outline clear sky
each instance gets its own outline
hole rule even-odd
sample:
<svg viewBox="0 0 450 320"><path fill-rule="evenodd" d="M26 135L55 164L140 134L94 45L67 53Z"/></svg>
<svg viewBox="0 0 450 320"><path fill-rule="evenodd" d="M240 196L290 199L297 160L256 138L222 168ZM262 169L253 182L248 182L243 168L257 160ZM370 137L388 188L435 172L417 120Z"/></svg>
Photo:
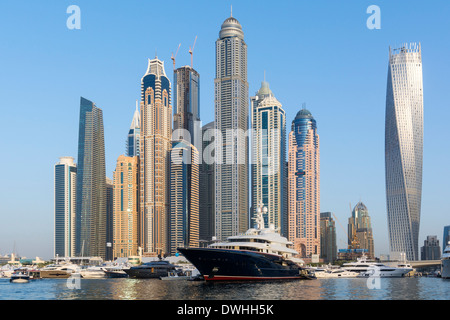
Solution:
<svg viewBox="0 0 450 320"><path fill-rule="evenodd" d="M243 27L248 48L248 78L251 96L259 89L265 73L271 89L286 111L288 132L295 115L304 103L316 119L321 142L321 211L333 211L337 218L337 248L346 248L346 230L351 207L361 200L367 205L371 217L377 255L389 253L386 207L384 162L384 120L389 46L397 47L406 42L422 42L424 94L424 157L422 210L419 243L421 247L427 235L437 235L442 244L443 227L450 224L450 212L448 201L450 194L450 134L448 129L450 80L450 1L377 0L317 1L182 0L162 1L139 0L119 1L24 1L2 0L0 4L0 135L0 254L10 254L14 248L21 256L51 258L53 254L54 179L53 166L61 156L72 156L77 160L78 127L80 95L94 101L104 114L107 176L111 178L118 155L125 153L125 141L135 107L135 101L140 98L140 81L147 68L147 59L157 57L164 61L167 74L172 78L172 53L181 45L176 61L177 67L190 64L189 48L197 37L194 53L194 67L201 75L201 117L204 124L214 120L213 85L215 74L215 45L222 22L230 16L230 6ZM77 4L81 10L81 30L69 30L66 25L68 5ZM367 7L377 4L381 11L381 30L367 29Z"/></svg>

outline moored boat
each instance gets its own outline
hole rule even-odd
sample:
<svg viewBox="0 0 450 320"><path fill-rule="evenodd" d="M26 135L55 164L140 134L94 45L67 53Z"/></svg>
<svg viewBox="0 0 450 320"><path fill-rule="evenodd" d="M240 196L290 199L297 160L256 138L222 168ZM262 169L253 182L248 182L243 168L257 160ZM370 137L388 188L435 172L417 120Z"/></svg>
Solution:
<svg viewBox="0 0 450 320"><path fill-rule="evenodd" d="M405 263L403 267L388 266L378 262L368 260L364 254L361 258L358 258L356 262L343 263L343 269L353 272L357 272L359 273L358 277L383 277L381 278L390 277L403 277L413 270L409 265Z"/></svg>
<svg viewBox="0 0 450 320"><path fill-rule="evenodd" d="M26 283L30 281L30 276L28 272L24 270L16 270L15 272L11 274L10 281L10 282L15 283Z"/></svg>
<svg viewBox="0 0 450 320"><path fill-rule="evenodd" d="M80 269L81 268L77 265L73 264L52 264L40 269L39 274L40 274L40 278L44 279L49 278L53 279L56 278L66 279L70 277L74 274L79 273Z"/></svg>
<svg viewBox="0 0 450 320"><path fill-rule="evenodd" d="M298 253L290 247L292 243L278 233L272 224L266 229L264 225L263 213L267 212L267 209L261 205L257 209L256 228L251 228L245 233L241 235L229 237L227 241L215 243L205 248L177 248L199 271L206 281L219 281L280 280L315 279L313 273L303 267L303 261L295 257Z"/></svg>
<svg viewBox="0 0 450 320"><path fill-rule="evenodd" d="M134 266L123 270L127 273L129 277L134 278L158 278L167 276L171 272L176 271L176 266L165 260L158 260L160 261L155 261L144 263L138 266Z"/></svg>

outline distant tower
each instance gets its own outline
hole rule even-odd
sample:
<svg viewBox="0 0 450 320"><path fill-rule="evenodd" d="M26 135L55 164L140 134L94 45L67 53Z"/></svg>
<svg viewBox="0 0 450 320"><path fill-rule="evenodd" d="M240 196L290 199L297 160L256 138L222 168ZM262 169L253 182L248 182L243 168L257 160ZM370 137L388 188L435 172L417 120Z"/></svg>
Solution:
<svg viewBox="0 0 450 320"><path fill-rule="evenodd" d="M373 234L371 226L371 221L367 207L360 201L354 208L352 212L352 217L349 218L348 227L348 245L351 246L352 245L352 241L357 240L353 243L358 243L359 247L358 249L367 249L367 256L373 259L374 257L374 243Z"/></svg>
<svg viewBox="0 0 450 320"><path fill-rule="evenodd" d="M140 208L141 212L140 233L141 237L140 241L144 256L154 256L167 254L169 249L168 244L168 236L170 205L170 157L172 130L171 83L165 72L163 62L156 58L148 61L148 68L141 81L141 91L142 95L141 106L140 162L141 177L140 182Z"/></svg>
<svg viewBox="0 0 450 320"><path fill-rule="evenodd" d="M407 260L418 260L419 256L418 249L418 243L421 205L422 183L423 135L423 92L421 46L414 43L397 49L390 48L386 103L385 136L385 154L386 188L388 223L391 257L395 258L405 252Z"/></svg>
<svg viewBox="0 0 450 320"><path fill-rule="evenodd" d="M247 55L247 46L244 40L244 33L238 20L231 16L223 22L216 45L216 76L214 81L215 103L215 129L222 134L222 141L216 141L217 158L215 168L215 212L216 216L215 225L216 237L223 240L230 236L245 232L249 227L249 146L247 134L249 121L248 108Z"/></svg>
<svg viewBox="0 0 450 320"><path fill-rule="evenodd" d="M113 239L113 254L114 258L120 258L138 255L139 209L139 159L137 156L129 157L122 155L118 157L113 179L114 191L114 203L113 214L114 218Z"/></svg>
<svg viewBox="0 0 450 320"><path fill-rule="evenodd" d="M439 243L439 241L436 236L427 236L427 238L424 242L424 246L421 249L421 260L440 260L441 258L441 251Z"/></svg>
<svg viewBox="0 0 450 320"><path fill-rule="evenodd" d="M127 150L126 155L129 157L139 156L139 155L140 146L139 148L141 120L137 100L136 102L136 108L129 131L127 141Z"/></svg>
<svg viewBox="0 0 450 320"><path fill-rule="evenodd" d="M287 236L287 217L285 217L285 203L284 198L285 192L286 132L286 122L285 113L280 102L275 98L266 81L264 81L256 95L251 98L252 124L253 133L252 138L252 163L251 167L252 179L252 217L256 217L256 209L259 203L263 203L268 209L267 216L264 217L267 228L271 223L282 235Z"/></svg>
<svg viewBox="0 0 450 320"><path fill-rule="evenodd" d="M321 247L320 251L321 253L321 257L325 263L333 263L337 258L336 230L335 222L332 217L332 212L324 212L320 214L320 243Z"/></svg>
<svg viewBox="0 0 450 320"><path fill-rule="evenodd" d="M296 249L302 257L309 257L313 254L320 254L320 164L319 137L317 130L316 121L308 110L302 109L297 114L292 124L292 129L289 135L289 167L288 171L289 209L289 215L288 236L289 240L293 242Z"/></svg>
<svg viewBox="0 0 450 320"><path fill-rule="evenodd" d="M106 258L106 218L107 210L105 162L105 153L103 119L102 110L96 106L93 102L81 97L80 106L79 136L78 143L77 194L77 212L76 231L77 235L76 248L77 255L86 257L88 256Z"/></svg>
<svg viewBox="0 0 450 320"><path fill-rule="evenodd" d="M55 186L54 193L55 197L54 236L54 256L58 255L60 257L75 257L75 239L76 211L76 182L77 168L73 157L61 157L59 162L54 167L54 179Z"/></svg>

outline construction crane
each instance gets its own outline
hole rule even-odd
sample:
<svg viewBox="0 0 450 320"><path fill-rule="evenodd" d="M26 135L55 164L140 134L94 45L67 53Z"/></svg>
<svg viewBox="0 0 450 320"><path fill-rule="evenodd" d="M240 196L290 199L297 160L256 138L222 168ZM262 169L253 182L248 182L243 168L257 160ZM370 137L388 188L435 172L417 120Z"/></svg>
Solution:
<svg viewBox="0 0 450 320"><path fill-rule="evenodd" d="M350 239L348 234L344 227L342 226L340 222L337 218L335 214L332 212L333 215L336 220L347 236L347 239L350 240L351 243L351 239Z"/></svg>
<svg viewBox="0 0 450 320"><path fill-rule="evenodd" d="M175 56L174 56L172 51L172 55L171 58L173 62L173 68L175 71L175 60L178 53L178 51L181 45L181 43L180 43L176 52Z"/></svg>
<svg viewBox="0 0 450 320"><path fill-rule="evenodd" d="M193 68L193 53L197 38L197 37L196 35L192 49L190 46L189 52L191 56L191 68Z"/></svg>

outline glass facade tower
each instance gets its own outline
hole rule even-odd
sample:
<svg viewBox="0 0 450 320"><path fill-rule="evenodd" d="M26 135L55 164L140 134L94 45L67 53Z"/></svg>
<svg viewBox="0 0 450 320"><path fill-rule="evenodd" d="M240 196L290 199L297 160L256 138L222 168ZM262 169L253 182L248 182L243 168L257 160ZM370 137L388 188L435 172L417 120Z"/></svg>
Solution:
<svg viewBox="0 0 450 320"><path fill-rule="evenodd" d="M140 148L139 149L140 133L140 113L138 108L138 104L136 101L136 108L129 131L127 139L126 148L126 156L130 157L139 156L139 152Z"/></svg>
<svg viewBox="0 0 450 320"><path fill-rule="evenodd" d="M413 44L405 45L397 49L390 49L387 85L385 128L385 162L386 184L387 210L391 257L395 258L405 252L407 260L419 260L418 243L421 205L422 183L423 135L423 89L421 48L420 44Z"/></svg>
<svg viewBox="0 0 450 320"><path fill-rule="evenodd" d="M107 200L106 187L104 134L102 110L96 106L93 102L81 97L80 106L78 152L77 185L76 250L78 256L90 257L100 257L105 259L106 255Z"/></svg>
<svg viewBox="0 0 450 320"><path fill-rule="evenodd" d="M61 157L59 162L54 166L55 190L55 205L54 256L65 257L71 257L75 256L75 251L76 199L76 180L77 170L73 157Z"/></svg>

